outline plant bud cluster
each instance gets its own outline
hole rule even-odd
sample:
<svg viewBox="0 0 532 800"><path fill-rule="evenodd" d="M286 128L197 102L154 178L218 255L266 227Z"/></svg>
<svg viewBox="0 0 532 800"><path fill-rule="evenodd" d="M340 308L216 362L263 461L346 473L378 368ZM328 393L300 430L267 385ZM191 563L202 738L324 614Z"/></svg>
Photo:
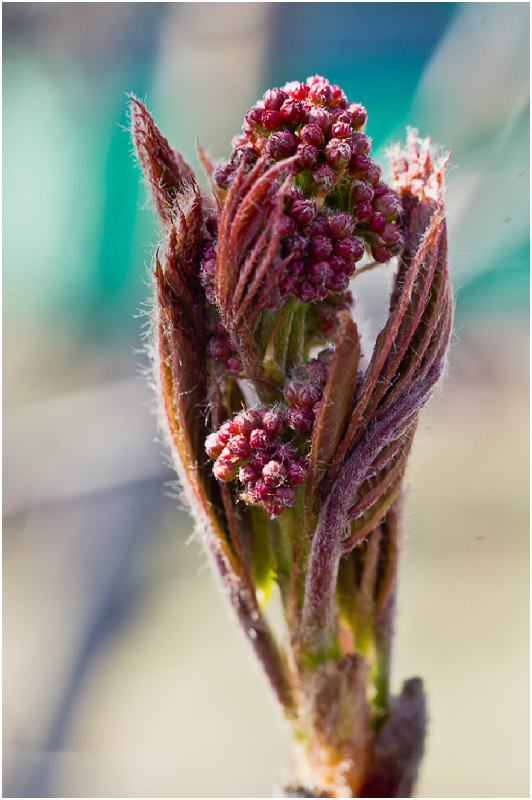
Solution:
<svg viewBox="0 0 532 800"><path fill-rule="evenodd" d="M225 188L242 158L251 166L263 151L274 161L297 156L294 172L302 175L307 184L309 194L327 194L342 175L366 175L374 184L380 179L380 169L372 160L358 159L358 155L368 155L370 148L369 140L360 132L367 120L367 112L361 104L349 103L344 93L338 86L330 85L326 79L316 75L305 83L293 82L282 88L269 89L257 104L247 112L242 133L233 140L234 151L228 164L219 166L214 178L220 187Z"/></svg>
<svg viewBox="0 0 532 800"><path fill-rule="evenodd" d="M371 141L362 130L368 117L362 105L348 102L343 90L319 76L314 76L305 83L293 82L282 88L268 90L260 101L247 113L242 134L233 140L233 151L228 163L219 165L214 173L214 180L220 189L227 189L236 170L244 159L246 171L252 167L264 151L272 162L297 155L297 162L290 167L294 182L300 189L303 203L315 196L323 198L340 184L350 211L345 213L344 222L338 214L337 229L350 228L350 233L341 233L340 238L354 238L358 241L353 253L331 254L352 264L362 257L364 250L360 251L361 237L375 261L385 262L399 251L402 244L401 230L396 221L400 208L399 198L382 180L380 166L370 157ZM319 216L317 205L296 204L295 213L287 213L285 250L290 251L291 239L301 236L300 228L305 228ZM298 291L305 296L320 295L329 280L335 285L335 280L327 274L321 282L317 269L313 285L306 274L304 280L297 280L299 265L286 275L286 287L306 285ZM338 286L350 272L336 268ZM323 288L314 290L308 287L314 285Z"/></svg>
<svg viewBox="0 0 532 800"><path fill-rule="evenodd" d="M306 364L295 368L292 372L291 377L284 389L283 395L288 407L286 413L287 419L291 427L301 432L310 431L313 427L316 416L321 406L325 384L327 380L328 370L326 363L319 359L310 359ZM323 351L322 357L326 358L330 351Z"/></svg>
<svg viewBox="0 0 532 800"><path fill-rule="evenodd" d="M314 200L306 199L300 189L292 188L286 199L285 216L282 222L284 236L281 240L281 255L285 258L292 256L279 285L281 296L294 295L303 302L314 302L325 299L329 291L337 293L345 290L356 269L356 263L364 256L364 244L361 239L353 235L356 221L352 215L346 212L333 212L328 209L319 209Z"/></svg>
<svg viewBox="0 0 532 800"><path fill-rule="evenodd" d="M225 482L238 478L245 488L241 498L250 504L261 505L271 517L276 517L295 503L295 487L305 480L307 472L307 457L298 454L294 445L282 438L288 433L287 413L283 408L261 408L254 410L245 410L223 424L218 430L207 437L205 446L208 456L215 461L213 472L216 478Z"/></svg>

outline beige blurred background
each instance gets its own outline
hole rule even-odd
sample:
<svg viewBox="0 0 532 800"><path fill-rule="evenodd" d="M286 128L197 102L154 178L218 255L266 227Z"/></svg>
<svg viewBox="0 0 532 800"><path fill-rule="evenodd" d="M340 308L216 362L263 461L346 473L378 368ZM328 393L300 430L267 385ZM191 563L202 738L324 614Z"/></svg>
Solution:
<svg viewBox="0 0 532 800"><path fill-rule="evenodd" d="M246 109L268 86L321 71L369 108L368 128L378 151L413 124L453 149L448 195L451 254L457 292L456 329L445 388L424 413L408 472L393 688L412 675L423 675L429 696L430 730L418 791L421 797L529 797L529 409L528 256L529 239L528 8L525 4L328 3L8 4L3 5L4 65L4 283L3 795L22 797L269 797L291 769L290 738L249 649L230 619L209 573L187 515L179 509L172 473L161 456L149 385L140 376L143 318L133 317L148 292L143 280L157 234L123 133L125 90L145 95L166 135L193 161L196 136L217 158L225 157ZM385 277L362 283L361 301L378 328Z"/></svg>

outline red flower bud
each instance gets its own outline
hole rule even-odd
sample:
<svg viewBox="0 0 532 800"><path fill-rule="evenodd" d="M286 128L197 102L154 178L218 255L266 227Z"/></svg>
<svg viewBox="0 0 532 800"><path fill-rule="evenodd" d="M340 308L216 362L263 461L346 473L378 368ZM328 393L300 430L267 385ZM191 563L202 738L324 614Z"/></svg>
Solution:
<svg viewBox="0 0 532 800"><path fill-rule="evenodd" d="M283 508L290 507L294 504L296 499L294 489L290 486L279 486L275 491L274 496L274 500L282 504Z"/></svg>
<svg viewBox="0 0 532 800"><path fill-rule="evenodd" d="M251 432L249 441L252 448L257 449L268 449L271 445L271 438L267 431L260 429L256 429Z"/></svg>
<svg viewBox="0 0 532 800"><path fill-rule="evenodd" d="M248 441L244 435L240 434L230 439L227 445L228 450L234 455L239 457L239 459L246 459L250 457L251 453L251 448Z"/></svg>
<svg viewBox="0 0 532 800"><path fill-rule="evenodd" d="M308 281L315 286L323 285L327 285L334 273L333 270L328 261L323 260L312 263L308 271Z"/></svg>
<svg viewBox="0 0 532 800"><path fill-rule="evenodd" d="M352 116L352 123L353 127L357 130L361 128L366 124L367 120L367 112L365 108L362 104L358 103L352 103L347 107Z"/></svg>
<svg viewBox="0 0 532 800"><path fill-rule="evenodd" d="M340 239L345 238L351 235L353 229L354 223L353 217L349 214L344 212L337 212L328 216L327 221L327 226L331 236L335 239Z"/></svg>
<svg viewBox="0 0 532 800"><path fill-rule="evenodd" d="M352 153L351 148L348 142L341 139L331 139L325 148L325 153L327 160L333 167L338 168L342 167L348 164L350 161Z"/></svg>
<svg viewBox="0 0 532 800"><path fill-rule="evenodd" d="M300 141L305 144L311 145L317 148L322 147L325 141L324 133L318 125L314 124L307 124L300 129Z"/></svg>
<svg viewBox="0 0 532 800"><path fill-rule="evenodd" d="M277 89L267 90L263 96L264 108L270 110L274 110L278 111L281 107L287 98L287 95L282 89L276 88Z"/></svg>
<svg viewBox="0 0 532 800"><path fill-rule="evenodd" d="M373 214L373 209L371 204L367 201L363 201L356 204L353 209L353 213L358 220L365 220L370 218Z"/></svg>
<svg viewBox="0 0 532 800"><path fill-rule="evenodd" d="M305 431L310 430L314 422L314 415L311 409L297 405L292 405L287 410L287 418L291 427L299 431Z"/></svg>
<svg viewBox="0 0 532 800"><path fill-rule="evenodd" d="M386 223L386 221L384 216L378 212L375 212L371 217L369 221L369 226L370 230L379 233L383 233Z"/></svg>
<svg viewBox="0 0 532 800"><path fill-rule="evenodd" d="M289 125L296 125L304 119L305 114L303 106L301 102L292 98L288 98L282 105L280 109L280 114L285 123Z"/></svg>
<svg viewBox="0 0 532 800"><path fill-rule="evenodd" d="M279 461L272 459L263 467L262 476L265 483L268 487L273 488L280 486L283 482L288 472L288 468Z"/></svg>
<svg viewBox="0 0 532 800"><path fill-rule="evenodd" d="M314 181L323 192L330 192L336 181L336 174L334 171L329 165L323 164L313 170L312 176Z"/></svg>
<svg viewBox="0 0 532 800"><path fill-rule="evenodd" d="M353 237L340 240L334 244L334 253L347 262L360 260L364 253L364 247L360 239Z"/></svg>
<svg viewBox="0 0 532 800"><path fill-rule="evenodd" d="M321 259L326 259L333 253L333 245L331 240L328 236L322 235L312 236L310 243L310 252L313 258L323 260Z"/></svg>
<svg viewBox="0 0 532 800"><path fill-rule="evenodd" d="M297 486L305 480L307 472L306 468L300 464L296 462L292 462L288 468L288 472L287 479L291 486Z"/></svg>
<svg viewBox="0 0 532 800"><path fill-rule="evenodd" d="M249 464L240 467L238 475L240 481L246 486L255 483L259 477L259 473Z"/></svg>
<svg viewBox="0 0 532 800"><path fill-rule="evenodd" d="M262 422L263 428L274 438L280 434L284 425L284 417L281 411L272 409L265 413Z"/></svg>
<svg viewBox="0 0 532 800"><path fill-rule="evenodd" d="M276 160L289 157L295 152L298 144L298 139L292 132L284 130L277 133L273 133L269 138L266 145L266 150L271 157Z"/></svg>
<svg viewBox="0 0 532 800"><path fill-rule="evenodd" d="M298 164L304 168L309 168L315 165L318 161L319 155L317 147L311 144L304 143L299 145L296 152L298 156Z"/></svg>
<svg viewBox="0 0 532 800"><path fill-rule="evenodd" d="M331 127L330 133L332 137L339 139L350 139L352 134L351 127L348 122L335 122Z"/></svg>
<svg viewBox="0 0 532 800"><path fill-rule="evenodd" d="M279 112L275 110L265 110L262 114L262 124L265 129L269 131L276 131L280 130L283 126L283 120Z"/></svg>
<svg viewBox="0 0 532 800"><path fill-rule="evenodd" d="M292 218L299 227L305 227L313 222L317 214L317 207L312 201L306 200L298 200L290 207L290 214Z"/></svg>
<svg viewBox="0 0 532 800"><path fill-rule="evenodd" d="M324 133L328 132L332 124L333 118L330 112L324 108L315 106L309 110L307 117L308 125L317 125Z"/></svg>

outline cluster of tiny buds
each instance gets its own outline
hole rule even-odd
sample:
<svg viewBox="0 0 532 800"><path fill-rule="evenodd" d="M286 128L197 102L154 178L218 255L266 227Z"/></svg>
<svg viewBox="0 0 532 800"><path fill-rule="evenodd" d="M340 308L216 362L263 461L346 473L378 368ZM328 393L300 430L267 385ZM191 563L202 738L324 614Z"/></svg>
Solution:
<svg viewBox="0 0 532 800"><path fill-rule="evenodd" d="M344 93L337 85L330 85L326 79L316 75L305 83L291 82L281 88L269 89L262 98L246 115L242 134L233 141L234 151L232 161L217 169L215 179L220 187L226 187L242 155L251 165L263 150L274 161L296 155L295 173L305 172L315 193L328 193L336 183L340 175L346 172L351 176L366 175L375 183L380 179L380 168L368 158L360 144L360 132L367 120L366 110L361 104L348 102Z"/></svg>
<svg viewBox="0 0 532 800"><path fill-rule="evenodd" d="M330 351L325 350L318 359L311 359L304 365L293 369L291 376L284 389L284 399L288 406L286 415L290 425L295 429L301 431L311 431L322 403L324 388L327 381L328 367L325 362L330 355Z"/></svg>
<svg viewBox="0 0 532 800"><path fill-rule="evenodd" d="M287 194L284 217L282 223L281 255L285 258L291 256L279 285L281 296L293 294L303 302L313 302L325 299L329 291L337 293L345 290L356 268L356 263L365 255L364 243L353 234L356 223L355 217L347 212L333 212L327 209L319 209L313 200L305 199L300 189L292 187Z"/></svg>
<svg viewBox="0 0 532 800"><path fill-rule="evenodd" d="M246 170L251 168L261 153L266 152L272 162L296 155L298 161L290 167L295 179L302 190L301 199L327 194L342 180L342 192L346 194L351 212L338 219L337 227L350 226L351 232L342 236L351 238L353 226L355 235L363 239L375 261L385 262L399 251L402 243L400 227L395 223L401 206L398 197L381 179L380 166L370 157L371 141L362 130L367 117L364 107L356 103L349 104L342 90L318 75L304 83L292 82L281 88L268 90L261 101L247 113L242 134L233 140L233 151L229 162L215 169L214 180L221 189L227 188L236 170L244 160ZM305 226L313 213L310 205L303 205L288 213L286 219L286 235L289 240L296 234L293 223L299 228ZM357 249L345 259L343 252L339 257L351 263L363 257L358 239ZM304 283L296 275L299 264L286 277L287 286ZM320 294L320 289L311 290L312 282L306 279L303 295ZM316 286L324 286L316 273ZM339 285L346 279L338 277Z"/></svg>
<svg viewBox="0 0 532 800"><path fill-rule="evenodd" d="M305 480L308 466L306 457L298 454L296 448L282 437L287 431L287 415L283 409L261 407L240 412L207 437L205 446L208 456L215 461L213 472L217 479L226 482L238 478L245 488L241 498L252 505L262 505L270 517L277 517L284 509L292 506L296 500L294 488Z"/></svg>

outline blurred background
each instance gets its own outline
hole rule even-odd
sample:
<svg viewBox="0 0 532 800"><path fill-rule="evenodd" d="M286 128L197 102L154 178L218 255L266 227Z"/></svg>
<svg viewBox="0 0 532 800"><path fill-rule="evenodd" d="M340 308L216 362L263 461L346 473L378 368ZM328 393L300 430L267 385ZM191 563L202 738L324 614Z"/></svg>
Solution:
<svg viewBox="0 0 532 800"><path fill-rule="evenodd" d="M369 110L368 132L378 153L411 125L453 151L448 190L451 259L457 298L456 330L444 394L425 411L407 476L406 537L402 563L393 689L412 674L423 675L429 692L430 731L417 794L428 797L529 797L528 313L529 292L529 5L520 3L3 3L3 319L4 325L3 796L215 796L272 796L277 780L291 774L289 736L248 649L226 613L196 541L188 544L192 524L176 500L172 473L161 456L149 387L141 376L146 274L158 235L128 140L125 91L144 96L166 136L196 167L195 138L216 158L225 158L246 110L268 87L321 72ZM370 312L380 281L361 286Z"/></svg>

